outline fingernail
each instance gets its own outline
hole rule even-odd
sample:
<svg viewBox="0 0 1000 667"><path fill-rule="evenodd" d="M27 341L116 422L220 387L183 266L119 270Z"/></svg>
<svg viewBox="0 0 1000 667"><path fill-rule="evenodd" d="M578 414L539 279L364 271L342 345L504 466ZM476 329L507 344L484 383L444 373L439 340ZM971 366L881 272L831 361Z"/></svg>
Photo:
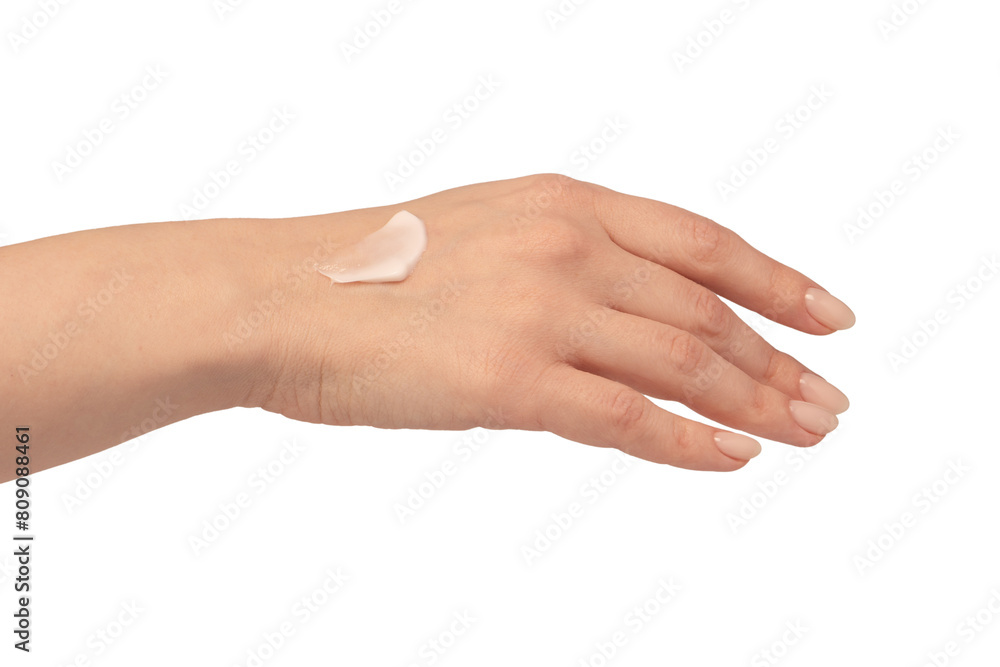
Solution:
<svg viewBox="0 0 1000 667"><path fill-rule="evenodd" d="M800 377L800 390L803 397L807 402L820 406L835 414L840 414L847 410L850 404L848 398L844 393L822 378L809 372L803 372Z"/></svg>
<svg viewBox="0 0 1000 667"><path fill-rule="evenodd" d="M796 422L805 430L817 435L825 435L836 428L839 422L836 416L822 407L802 401L791 400L789 405L791 413Z"/></svg>
<svg viewBox="0 0 1000 667"><path fill-rule="evenodd" d="M805 303L806 309L812 317L825 326L835 330L849 329L856 323L856 316L847 305L824 290L810 287L805 292Z"/></svg>
<svg viewBox="0 0 1000 667"><path fill-rule="evenodd" d="M760 454L762 449L760 443L749 437L735 433L719 431L715 434L714 439L718 449L724 454L733 458L743 460L749 460Z"/></svg>

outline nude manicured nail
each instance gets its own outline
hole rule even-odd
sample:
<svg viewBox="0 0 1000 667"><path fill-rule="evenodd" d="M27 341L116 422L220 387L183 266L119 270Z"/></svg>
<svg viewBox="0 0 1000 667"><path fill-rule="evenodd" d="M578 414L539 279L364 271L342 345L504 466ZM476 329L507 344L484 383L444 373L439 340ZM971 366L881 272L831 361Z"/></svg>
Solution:
<svg viewBox="0 0 1000 667"><path fill-rule="evenodd" d="M803 372L800 377L800 390L803 397L807 402L820 406L835 414L839 414L847 410L850 404L848 398L844 393L822 378L809 372Z"/></svg>
<svg viewBox="0 0 1000 667"><path fill-rule="evenodd" d="M825 435L836 428L839 422L836 416L822 407L802 401L791 400L789 405L793 418L803 429L817 435Z"/></svg>
<svg viewBox="0 0 1000 667"><path fill-rule="evenodd" d="M718 431L715 435L714 439L718 449L724 454L733 458L743 460L748 460L753 458L760 454L762 449L760 444L755 440L746 436L729 432Z"/></svg>
<svg viewBox="0 0 1000 667"><path fill-rule="evenodd" d="M834 330L848 329L856 323L856 316L847 305L824 290L816 288L807 288L805 295L805 306L810 315L820 323Z"/></svg>

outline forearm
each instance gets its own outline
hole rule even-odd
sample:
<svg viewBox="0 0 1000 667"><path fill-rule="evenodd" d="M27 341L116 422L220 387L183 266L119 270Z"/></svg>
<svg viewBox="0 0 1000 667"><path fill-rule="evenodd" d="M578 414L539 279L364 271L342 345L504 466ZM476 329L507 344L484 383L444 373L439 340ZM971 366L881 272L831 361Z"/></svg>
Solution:
<svg viewBox="0 0 1000 667"><path fill-rule="evenodd" d="M304 226L278 220L209 220L143 224L78 232L0 248L0 310L6 315L0 357L2 363L0 436L5 437L20 425L32 428L32 472L73 460L171 423L206 412L254 403L254 389L265 385L272 345L268 313L259 312L279 283L279 264L273 259L292 251L295 234L286 233ZM13 456L0 456L0 482L13 479ZM318 219L303 219L315 233Z"/></svg>

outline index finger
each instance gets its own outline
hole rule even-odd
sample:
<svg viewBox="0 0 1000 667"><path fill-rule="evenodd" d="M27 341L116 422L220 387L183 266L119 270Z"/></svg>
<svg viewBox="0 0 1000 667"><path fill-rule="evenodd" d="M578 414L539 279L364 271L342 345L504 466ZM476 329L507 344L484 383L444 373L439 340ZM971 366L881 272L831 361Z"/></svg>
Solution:
<svg viewBox="0 0 1000 667"><path fill-rule="evenodd" d="M854 326L855 316L848 306L806 276L760 252L734 232L709 219L678 207L650 199L628 195L600 186L592 185L594 213L615 243L627 251L677 272L723 296L772 320L810 334L827 334Z"/></svg>

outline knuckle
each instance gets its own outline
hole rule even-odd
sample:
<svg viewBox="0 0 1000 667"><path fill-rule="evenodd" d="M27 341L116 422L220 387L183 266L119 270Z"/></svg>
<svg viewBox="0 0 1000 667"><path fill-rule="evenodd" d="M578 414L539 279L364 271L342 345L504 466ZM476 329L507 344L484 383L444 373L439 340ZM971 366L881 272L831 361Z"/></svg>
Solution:
<svg viewBox="0 0 1000 667"><path fill-rule="evenodd" d="M728 258L731 247L730 237L725 229L717 223L704 217L693 214L686 219L686 232L689 238L692 258L702 263L718 263Z"/></svg>
<svg viewBox="0 0 1000 667"><path fill-rule="evenodd" d="M611 426L617 434L630 434L635 432L641 427L645 420L648 407L648 403L642 395L630 389L624 388L610 395L609 400L608 413Z"/></svg>
<svg viewBox="0 0 1000 667"><path fill-rule="evenodd" d="M773 318L778 317L793 309L798 301L798 295L804 291L796 280L790 278L786 268L779 265L772 265L767 281L770 306L761 314Z"/></svg>
<svg viewBox="0 0 1000 667"><path fill-rule="evenodd" d="M694 336L687 332L681 332L671 339L668 349L668 357L672 366L682 374L692 374L705 363L705 346Z"/></svg>
<svg viewBox="0 0 1000 667"><path fill-rule="evenodd" d="M555 173L534 174L526 179L528 200L539 210L551 209L557 212L572 212L576 210L579 204L584 203L588 198L590 191L588 184L566 175Z"/></svg>
<svg viewBox="0 0 1000 667"><path fill-rule="evenodd" d="M698 438L695 425L691 422L681 419L677 419L673 421L672 436L670 446L672 450L672 460L679 463L689 460L693 457L698 448Z"/></svg>
<svg viewBox="0 0 1000 667"><path fill-rule="evenodd" d="M556 189L568 183L576 181L571 177L563 174L552 172L544 172L530 175L526 179L529 186L544 189Z"/></svg>
<svg viewBox="0 0 1000 667"><path fill-rule="evenodd" d="M752 418L766 420L773 414L774 404L771 399L773 395L771 390L767 387L758 383L753 383L749 400L747 404L742 411Z"/></svg>
<svg viewBox="0 0 1000 667"><path fill-rule="evenodd" d="M764 383L773 384L777 378L781 367L781 355L775 348L771 348L767 353L768 357L762 378Z"/></svg>
<svg viewBox="0 0 1000 667"><path fill-rule="evenodd" d="M709 290L704 288L698 288L695 304L696 313L699 319L698 325L701 332L708 337L715 338L720 337L727 332L729 321L729 312L727 307L720 298Z"/></svg>

